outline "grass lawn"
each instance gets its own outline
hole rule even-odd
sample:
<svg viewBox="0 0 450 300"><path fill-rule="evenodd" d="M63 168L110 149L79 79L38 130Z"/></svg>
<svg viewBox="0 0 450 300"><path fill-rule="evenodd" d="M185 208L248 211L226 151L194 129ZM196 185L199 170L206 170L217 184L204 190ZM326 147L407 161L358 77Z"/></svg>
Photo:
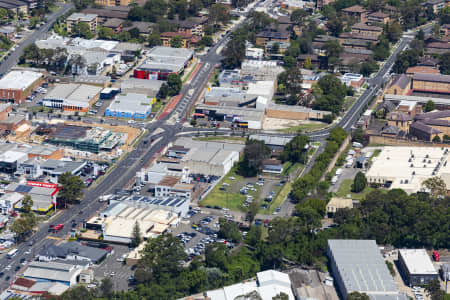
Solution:
<svg viewBox="0 0 450 300"><path fill-rule="evenodd" d="M225 207L235 211L247 211L247 208L242 205L246 199L246 195L244 195L239 192L242 187L246 181L243 177L236 174L236 167L233 167L231 171L218 183L208 195L207 197L200 202L201 206L209 206L213 207L216 206ZM260 186L256 185L255 186L256 191L252 191L248 190L248 195L252 195L255 201L258 199L260 191ZM225 188L225 191L220 190L221 187ZM224 186L223 183L229 184L229 186ZM234 180L230 179L230 177L234 177Z"/></svg>
<svg viewBox="0 0 450 300"><path fill-rule="evenodd" d="M152 112L158 112L159 110L163 104L163 102L161 101L157 101L153 104L152 108Z"/></svg>
<svg viewBox="0 0 450 300"><path fill-rule="evenodd" d="M317 130L321 129L327 126L329 124L323 123L312 123L308 124L304 124L278 130L281 132L290 133L295 133L300 131L305 132Z"/></svg>
<svg viewBox="0 0 450 300"><path fill-rule="evenodd" d="M304 165L300 163L296 163L292 164L292 162L289 162L289 161L284 164L282 174L280 175L285 176L290 174L299 168L304 168Z"/></svg>
<svg viewBox="0 0 450 300"><path fill-rule="evenodd" d="M363 191L359 193L355 193L351 192L351 186L354 180L350 179L346 179L344 180L343 180L339 189L337 193L336 194L337 197L347 197L348 194L351 194L351 198L353 199L364 200L365 196L372 191L376 189L369 186L366 187Z"/></svg>
<svg viewBox="0 0 450 300"><path fill-rule="evenodd" d="M286 198L292 189L292 183L290 182L288 182L281 187L276 187L280 189L279 192L277 190L277 195L275 198L275 200L273 200L267 210L264 211L264 213L268 214L268 213L272 214L276 209L276 208L280 206Z"/></svg>

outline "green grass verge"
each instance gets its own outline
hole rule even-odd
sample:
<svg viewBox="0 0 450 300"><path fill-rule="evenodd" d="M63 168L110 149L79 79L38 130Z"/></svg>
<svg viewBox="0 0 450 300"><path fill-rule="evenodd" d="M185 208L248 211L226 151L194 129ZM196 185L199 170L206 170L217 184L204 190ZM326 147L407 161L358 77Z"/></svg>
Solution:
<svg viewBox="0 0 450 300"><path fill-rule="evenodd" d="M264 210L264 213L268 213L272 214L283 202L291 191L292 189L292 182L288 182L281 187L276 187L280 189L279 190L276 195L275 200L273 200L268 208L269 209Z"/></svg>
<svg viewBox="0 0 450 300"><path fill-rule="evenodd" d="M304 132L305 131L312 131L321 129L327 126L329 124L323 123L312 123L308 124L304 124L278 130L281 132L288 133L295 133L300 131Z"/></svg>
<svg viewBox="0 0 450 300"><path fill-rule="evenodd" d="M187 74L186 75L182 82L183 86L184 85L196 68L199 62L197 61L199 60L197 60L194 65L194 67L193 65L189 73Z"/></svg>
<svg viewBox="0 0 450 300"><path fill-rule="evenodd" d="M337 193L336 194L337 197L347 197L348 194L350 194L352 199L364 200L365 196L369 193L375 190L376 189L369 186L367 186L362 192L358 193L355 193L351 192L351 186L354 180L350 179L347 179L343 180L339 189Z"/></svg>
<svg viewBox="0 0 450 300"><path fill-rule="evenodd" d="M293 163L289 161L284 164L282 173L281 174L282 176L286 176L292 173L298 169L299 168L303 168L304 166L303 164L296 162L298 163L291 164Z"/></svg>

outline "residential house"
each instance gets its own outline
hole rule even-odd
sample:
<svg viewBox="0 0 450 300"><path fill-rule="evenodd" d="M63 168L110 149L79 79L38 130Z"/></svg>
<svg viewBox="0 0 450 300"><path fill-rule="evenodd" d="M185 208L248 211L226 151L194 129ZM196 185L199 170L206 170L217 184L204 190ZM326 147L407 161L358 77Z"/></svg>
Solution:
<svg viewBox="0 0 450 300"><path fill-rule="evenodd" d="M114 32L115 33L120 33L123 27L124 20L123 19L115 18L111 18L104 22L102 25L104 27L112 29Z"/></svg>
<svg viewBox="0 0 450 300"><path fill-rule="evenodd" d="M101 6L127 6L133 2L132 0L94 0L95 4Z"/></svg>
<svg viewBox="0 0 450 300"><path fill-rule="evenodd" d="M155 24L150 22L149 22L135 21L137 22L132 22L132 25L128 27L123 27L122 30L124 31L128 31L132 29L133 28L137 28L139 31L140 35L144 36L148 36L152 33L152 29Z"/></svg>
<svg viewBox="0 0 450 300"><path fill-rule="evenodd" d="M256 35L256 44L260 46L264 46L265 47L267 42L273 41L280 42L290 42L290 33L286 30L278 30L268 29L270 30L266 30L262 31Z"/></svg>
<svg viewBox="0 0 450 300"><path fill-rule="evenodd" d="M439 69L433 67L425 66L417 66L413 67L410 67L406 70L405 74L411 77L415 74L417 73L426 74L440 74L440 73Z"/></svg>
<svg viewBox="0 0 450 300"><path fill-rule="evenodd" d="M413 121L413 117L409 115L402 112L390 112L392 113L388 113L387 118L389 127L390 126L395 126L404 131L407 132L409 131L409 128Z"/></svg>
<svg viewBox="0 0 450 300"><path fill-rule="evenodd" d="M367 15L367 19L368 23L373 24L388 24L390 21L390 17L388 13L383 13L385 12L377 11L379 12L374 12Z"/></svg>
<svg viewBox="0 0 450 300"><path fill-rule="evenodd" d="M82 13L87 14L96 14L98 19L98 24L102 24L105 22L109 19L113 18L117 18L125 20L128 18L128 14L131 8L126 6L108 6L110 7L96 8L88 8L81 11Z"/></svg>
<svg viewBox="0 0 450 300"><path fill-rule="evenodd" d="M425 50L426 54L443 54L447 52L450 52L450 43L444 42L434 42L430 43L425 46Z"/></svg>
<svg viewBox="0 0 450 300"><path fill-rule="evenodd" d="M448 6L449 4L448 0L427 0L424 4L425 7L431 7L434 13L436 14L443 8Z"/></svg>
<svg viewBox="0 0 450 300"><path fill-rule="evenodd" d="M75 13L71 14L66 20L67 32L72 34L72 30L75 25L81 23L87 23L91 32L96 32L98 23L97 16L96 14Z"/></svg>
<svg viewBox="0 0 450 300"><path fill-rule="evenodd" d="M350 7L342 9L342 15L350 19L355 19L359 22L362 23L366 23L367 21L367 12L362 6L358 5L355 5Z"/></svg>
<svg viewBox="0 0 450 300"><path fill-rule="evenodd" d="M180 32L165 32L160 34L160 38L162 45L163 46L167 47L171 47L172 39L176 37L180 37L182 41L182 48L188 48L192 45L197 43L199 40L199 38L194 36L191 34L184 33Z"/></svg>
<svg viewBox="0 0 450 300"><path fill-rule="evenodd" d="M205 24L204 19L200 18L196 18L199 20L169 20L169 23L175 24L178 28L177 30L180 34L181 33L199 36L203 36L204 34L204 26Z"/></svg>
<svg viewBox="0 0 450 300"><path fill-rule="evenodd" d="M441 24L440 30L440 34L446 37L450 36L450 24L443 24L442 26Z"/></svg>
<svg viewBox="0 0 450 300"><path fill-rule="evenodd" d="M358 23L352 26L352 33L360 34L361 35L365 36L369 36L378 38L381 34L383 30L383 28L376 26L367 25L362 23Z"/></svg>
<svg viewBox="0 0 450 300"><path fill-rule="evenodd" d="M2 26L4 27L0 27L0 34L1 36L5 36L6 38L10 39L14 38L16 32L16 28L12 26Z"/></svg>

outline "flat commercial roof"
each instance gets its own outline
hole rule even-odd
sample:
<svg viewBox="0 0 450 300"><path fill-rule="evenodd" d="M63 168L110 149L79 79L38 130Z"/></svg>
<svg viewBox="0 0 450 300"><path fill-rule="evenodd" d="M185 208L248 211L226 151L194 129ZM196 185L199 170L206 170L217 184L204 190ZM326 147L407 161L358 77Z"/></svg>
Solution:
<svg viewBox="0 0 450 300"><path fill-rule="evenodd" d="M11 71L2 78L0 80L0 89L14 89L25 90L31 85L38 80L43 77L42 73L31 71Z"/></svg>
<svg viewBox="0 0 450 300"><path fill-rule="evenodd" d="M252 134L254 135L250 135L250 136L251 139L255 139L261 141L265 141L263 142L267 145L279 146L283 146L285 145L293 139L291 137L287 137L273 136L257 134Z"/></svg>
<svg viewBox="0 0 450 300"><path fill-rule="evenodd" d="M444 181L448 181L450 173L450 164L447 162L449 158L449 151L447 147L443 149L436 147L399 147L390 146L383 147L381 152L378 156L373 158L372 165L366 174L367 179L369 183L376 183L380 184L391 183L390 188L400 188L409 193L413 193L423 189L422 182L430 177L437 176L441 177ZM447 186L450 186L450 182L446 182Z"/></svg>
<svg viewBox="0 0 450 300"><path fill-rule="evenodd" d="M230 150L239 152L243 151L243 150L245 146L244 144L225 143L212 141L198 141L188 137L180 137L172 144L174 145L183 146L189 149L196 148L200 149L204 148L211 149L219 149Z"/></svg>
<svg viewBox="0 0 450 300"><path fill-rule="evenodd" d="M434 275L438 273L436 269L435 269L431 260L425 249L400 249L399 252L405 263L409 273L413 275L415 274L420 275L426 274L430 275Z"/></svg>
<svg viewBox="0 0 450 300"><path fill-rule="evenodd" d="M406 100L407 101L412 101L423 104L427 103L430 99L432 101L437 105L450 105L450 99L433 97L424 96L398 95L391 94L388 94L384 95L384 100L387 101L396 101L394 102Z"/></svg>
<svg viewBox="0 0 450 300"><path fill-rule="evenodd" d="M264 115L264 111L258 111L253 108L237 107L220 106L208 105L197 105L196 110L202 110L215 111L217 113L229 116L239 117L245 119L241 121L262 121Z"/></svg>
<svg viewBox="0 0 450 300"><path fill-rule="evenodd" d="M67 19L69 21L73 21L88 22L93 21L97 16L98 15L94 14L76 13L72 13Z"/></svg>
<svg viewBox="0 0 450 300"><path fill-rule="evenodd" d="M373 293L398 294L398 289L392 277L389 272L376 243L374 240L328 240L328 246L331 252L332 257L336 264L339 274L348 293L353 291L364 292L368 294Z"/></svg>
<svg viewBox="0 0 450 300"><path fill-rule="evenodd" d="M141 79L132 78L121 81L121 88L122 92L132 92L136 93L138 92L142 92L149 96L153 97L157 95L164 81L158 80L154 80L148 79L150 80L142 79Z"/></svg>
<svg viewBox="0 0 450 300"><path fill-rule="evenodd" d="M178 72L183 69L186 63L193 57L194 53L192 50L188 49L158 46L153 48L148 55L148 59L139 67L141 69L162 70L170 72Z"/></svg>
<svg viewBox="0 0 450 300"><path fill-rule="evenodd" d="M151 110L151 105L152 97L142 94L128 93L130 94L123 94L119 95L113 100L107 110L121 112L140 113L145 114L150 108Z"/></svg>
<svg viewBox="0 0 450 300"><path fill-rule="evenodd" d="M69 105L72 103L78 105L83 102L85 105L89 106L90 101L98 95L102 89L101 87L97 86L82 84L75 84L71 83L69 84L60 84L56 85L54 89L49 93L45 96L44 100L60 99L65 101L64 105Z"/></svg>

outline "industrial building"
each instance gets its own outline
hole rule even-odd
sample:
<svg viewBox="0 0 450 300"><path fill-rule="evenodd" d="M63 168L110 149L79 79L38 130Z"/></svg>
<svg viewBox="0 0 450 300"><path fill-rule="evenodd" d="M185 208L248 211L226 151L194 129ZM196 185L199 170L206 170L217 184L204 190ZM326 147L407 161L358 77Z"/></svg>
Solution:
<svg viewBox="0 0 450 300"><path fill-rule="evenodd" d="M449 156L449 151L447 148L429 147L394 147L390 146L383 148L380 154L372 159L372 164L366 174L367 179L369 184L393 188L399 188L404 190L408 193L414 193L420 191L425 191L422 182L431 177L438 176L446 183L447 187L450 187L450 165L447 161Z"/></svg>
<svg viewBox="0 0 450 300"><path fill-rule="evenodd" d="M425 285L439 277L438 272L435 268L430 258L425 249L400 249L398 257L400 273L401 271L407 284L411 286L420 285Z"/></svg>
<svg viewBox="0 0 450 300"><path fill-rule="evenodd" d="M43 98L42 102L44 106L55 108L59 108L65 111L70 111L87 112L90 108L97 100L102 89L101 87L97 86L81 84L58 84Z"/></svg>
<svg viewBox="0 0 450 300"><path fill-rule="evenodd" d="M226 150L220 149L208 149L204 148L202 149L192 148L181 160L181 164L188 169L190 173L209 175L222 176L228 173L236 162L239 160L239 152L235 151Z"/></svg>
<svg viewBox="0 0 450 300"><path fill-rule="evenodd" d="M251 281L247 281L218 289L206 292L206 296L210 299L216 300L239 299L240 296L247 295L251 293L255 293L260 296L260 299L265 300L272 300L282 293L286 295L288 300L294 300L295 298L292 289L291 281L289 275L275 270L267 270L262 272L258 272L256 275L256 280Z"/></svg>
<svg viewBox="0 0 450 300"><path fill-rule="evenodd" d="M105 111L105 116L139 119L146 119L151 112L152 106L157 99L143 94L130 93L128 94L121 94L117 96L111 103L109 107Z"/></svg>
<svg viewBox="0 0 450 300"><path fill-rule="evenodd" d="M42 249L41 250L38 255L38 261L49 261L62 260L75 261L80 260L88 262L91 264L97 264L103 260L107 256L108 252L103 249L87 246L82 244L78 242L67 242L57 245L51 245Z"/></svg>
<svg viewBox="0 0 450 300"><path fill-rule="evenodd" d="M244 77L251 76L254 81L265 81L267 80L272 81L276 80L278 75L284 71L284 68L276 63L275 61L246 60L244 60L241 65L241 76Z"/></svg>
<svg viewBox="0 0 450 300"><path fill-rule="evenodd" d="M124 134L115 132L98 127L94 128L82 126L59 124L55 126L42 125L35 130L39 134L47 134L46 142L57 145L69 146L74 149L84 151L95 153L99 153L101 151L112 151L117 146L121 144L124 136Z"/></svg>
<svg viewBox="0 0 450 300"><path fill-rule="evenodd" d="M256 110L254 108L238 107L230 107L210 105L197 105L195 109L194 118L202 118L206 117L218 121L224 121L234 123L238 127L253 129L261 129L264 117L264 111Z"/></svg>
<svg viewBox="0 0 450 300"><path fill-rule="evenodd" d="M265 111L267 117L282 119L299 120L321 120L327 115L331 114L331 112L327 111L314 110L310 108L304 106L282 105L271 102L267 107Z"/></svg>
<svg viewBox="0 0 450 300"><path fill-rule="evenodd" d="M0 79L0 101L10 102L18 104L23 103L33 90L39 86L43 80L45 74L38 72L24 70L18 71L12 71L10 72Z"/></svg>
<svg viewBox="0 0 450 300"><path fill-rule="evenodd" d="M189 49L158 46L152 49L148 55L148 59L134 70L134 78L143 79L166 80L170 74L182 74L184 70L194 58L194 52Z"/></svg>
<svg viewBox="0 0 450 300"><path fill-rule="evenodd" d="M78 175L87 163L86 161L69 161L57 160L51 159L45 160L38 158L32 158L25 161L18 166L18 171L23 174L25 174L30 178L36 179L42 176L48 176L50 181L57 184L59 176L67 172L74 175Z"/></svg>
<svg viewBox="0 0 450 300"><path fill-rule="evenodd" d="M33 202L32 210L38 213L45 214L52 210L55 206L57 202L58 192L59 190L56 184L28 181L27 184L12 183L6 187L6 193L19 193L25 196L27 195L30 196ZM21 209L23 203L19 202L13 207L16 209Z"/></svg>
<svg viewBox="0 0 450 300"><path fill-rule="evenodd" d="M103 240L106 241L127 244L131 243L133 229L137 221L141 230L141 236L145 239L154 238L161 234L171 227L176 226L179 222L181 216L186 214L189 209L190 200L172 197L160 198L156 198L137 196L113 196L107 200L111 203L108 208L97 216L87 221L86 228L97 231L101 229L103 236Z"/></svg>
<svg viewBox="0 0 450 300"><path fill-rule="evenodd" d="M373 300L381 299L386 300L408 300L407 296L399 293L398 289L384 261L375 240L328 240L327 253L330 260L331 270L336 285L343 299L346 299L348 294L355 292L365 293Z"/></svg>
<svg viewBox="0 0 450 300"><path fill-rule="evenodd" d="M78 283L77 279L84 268L80 266L76 265L56 262L43 262L33 261L28 265L27 269L23 272L22 277L28 279L34 280L42 282L58 282L68 286L73 286Z"/></svg>
<svg viewBox="0 0 450 300"><path fill-rule="evenodd" d="M135 93L144 94L148 96L153 98L157 97L160 89L164 81L156 80L148 80L142 79L130 78L121 81L120 89L122 93Z"/></svg>

